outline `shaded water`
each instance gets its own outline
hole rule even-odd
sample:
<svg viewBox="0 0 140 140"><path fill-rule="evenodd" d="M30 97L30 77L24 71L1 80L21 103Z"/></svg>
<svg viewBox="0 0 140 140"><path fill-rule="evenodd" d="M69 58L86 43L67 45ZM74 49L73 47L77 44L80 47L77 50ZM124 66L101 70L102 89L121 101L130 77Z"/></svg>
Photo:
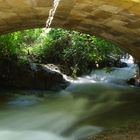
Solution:
<svg viewBox="0 0 140 140"><path fill-rule="evenodd" d="M86 76L80 80L73 82L68 88L64 90L59 92L39 91L0 91L0 139L3 140L77 140L88 136L97 134L105 130L113 127L117 127L132 121L140 121L140 88L130 87L124 84L119 84L115 81L120 81L121 77L114 80L115 76L112 78L113 74L109 77L102 74L106 79L113 79L111 83L109 82L105 82L101 81L95 79L99 77L101 72L93 72L95 73L90 75L89 82L86 78ZM124 70L128 71L129 68L122 69L123 74ZM119 68L118 74L122 75ZM94 82L91 82L91 79L94 79ZM117 70L116 70L115 74L116 76Z"/></svg>

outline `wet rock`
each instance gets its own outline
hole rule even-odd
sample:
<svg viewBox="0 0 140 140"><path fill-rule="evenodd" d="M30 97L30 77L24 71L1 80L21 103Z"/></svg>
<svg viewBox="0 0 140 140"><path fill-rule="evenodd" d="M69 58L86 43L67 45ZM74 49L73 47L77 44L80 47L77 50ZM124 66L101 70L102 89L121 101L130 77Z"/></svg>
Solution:
<svg viewBox="0 0 140 140"><path fill-rule="evenodd" d="M124 62L119 61L116 65L117 67L121 68L128 67L128 64Z"/></svg>
<svg viewBox="0 0 140 140"><path fill-rule="evenodd" d="M129 78L131 79L127 80L127 84L140 87L140 83L139 79L136 78L136 77L132 77L134 78Z"/></svg>
<svg viewBox="0 0 140 140"><path fill-rule="evenodd" d="M62 74L60 72L54 71L45 66L46 65L31 63L33 64L23 64L25 65L13 64L9 63L9 64L0 65L1 69L0 70L0 86L4 88L10 88L27 89L33 89L50 90L60 90L67 87L69 83L64 79Z"/></svg>

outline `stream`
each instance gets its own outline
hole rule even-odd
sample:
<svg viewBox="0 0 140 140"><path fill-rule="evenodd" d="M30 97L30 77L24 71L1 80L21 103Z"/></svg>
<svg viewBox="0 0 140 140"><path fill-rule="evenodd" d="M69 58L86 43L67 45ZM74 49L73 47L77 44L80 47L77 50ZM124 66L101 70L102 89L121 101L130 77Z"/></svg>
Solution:
<svg viewBox="0 0 140 140"><path fill-rule="evenodd" d="M59 92L46 91L28 90L0 90L0 140L78 140L83 139L89 136L98 134L105 130L113 127L117 127L132 121L140 120L140 89L132 86L128 86L125 82L125 80L133 76L135 72L135 64L129 64L129 67L123 68L114 68L111 72L107 73L103 70L99 70L93 71L90 75L81 77L71 82L70 86L63 90Z"/></svg>

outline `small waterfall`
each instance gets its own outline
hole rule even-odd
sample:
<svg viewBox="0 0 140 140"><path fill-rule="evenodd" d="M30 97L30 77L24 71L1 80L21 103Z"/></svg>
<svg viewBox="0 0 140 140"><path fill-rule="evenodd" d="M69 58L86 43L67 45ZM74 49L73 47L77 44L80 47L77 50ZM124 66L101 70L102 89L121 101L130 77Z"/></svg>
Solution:
<svg viewBox="0 0 140 140"><path fill-rule="evenodd" d="M53 20L55 14L58 6L60 2L60 0L54 0L53 2L53 6L50 10L49 12L49 16L46 22L46 29L48 29L50 27Z"/></svg>
<svg viewBox="0 0 140 140"><path fill-rule="evenodd" d="M43 30L38 39L41 40L39 39L43 40L41 42L43 43L45 37L49 32L51 29L50 27L54 18L56 11L60 2L60 0L53 0L53 5L49 12L49 14L48 18L46 22L46 28Z"/></svg>
<svg viewBox="0 0 140 140"><path fill-rule="evenodd" d="M126 82L129 79L135 76L133 75L136 75L137 67L137 66L134 62L132 57L128 58L130 59L121 59L121 62L127 63L127 67L121 68L114 67L110 68L110 71L107 71L107 69L94 70L89 74L91 75L87 75L80 77L78 77L77 80L73 80L69 79L71 80L67 79L72 83L78 83L76 84L86 83L110 83L120 85L127 85Z"/></svg>

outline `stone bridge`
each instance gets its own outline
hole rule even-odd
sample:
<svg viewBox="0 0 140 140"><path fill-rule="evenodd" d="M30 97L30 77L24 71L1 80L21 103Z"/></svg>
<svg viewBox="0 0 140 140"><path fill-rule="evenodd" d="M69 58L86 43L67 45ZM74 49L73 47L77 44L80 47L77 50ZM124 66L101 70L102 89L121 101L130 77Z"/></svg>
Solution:
<svg viewBox="0 0 140 140"><path fill-rule="evenodd" d="M140 61L140 0L61 0L53 21L52 27L59 27L68 29L72 29L98 36L112 41L118 44L123 48L134 56ZM19 30L24 29L39 27L45 27L45 23L48 16L49 11L53 4L53 0L0 0L0 34Z"/></svg>

